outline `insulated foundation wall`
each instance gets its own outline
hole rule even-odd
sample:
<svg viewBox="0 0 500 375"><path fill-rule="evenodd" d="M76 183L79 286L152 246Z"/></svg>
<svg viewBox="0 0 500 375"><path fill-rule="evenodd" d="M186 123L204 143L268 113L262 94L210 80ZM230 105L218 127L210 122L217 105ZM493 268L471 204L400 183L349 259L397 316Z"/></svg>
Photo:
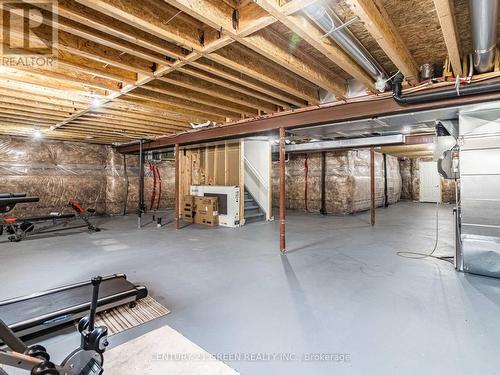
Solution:
<svg viewBox="0 0 500 375"><path fill-rule="evenodd" d="M399 160L401 178L402 176L402 190L401 199L419 201L420 197L420 163L423 161L432 161L432 158L403 158ZM441 185L442 203L455 203L455 181L441 178Z"/></svg>
<svg viewBox="0 0 500 375"><path fill-rule="evenodd" d="M20 204L8 215L21 217L43 215L53 212L67 211L67 202L73 200L88 208L94 208L99 215L113 215L136 212L138 204L139 168L138 156L129 155L125 158L111 147L81 143L38 140L1 136L0 141L0 193L27 193L31 196L40 196L40 203ZM173 162L167 161L159 164L162 183L161 209L173 207L174 197L174 173ZM146 163L145 193L148 209L152 190L153 181L149 171L149 167Z"/></svg>
<svg viewBox="0 0 500 375"><path fill-rule="evenodd" d="M370 183L370 150L353 150L355 151L326 152L326 208L328 213L339 214L347 214L370 209L371 196ZM289 154L286 164L286 208L291 209L307 209L311 211L319 211L321 204L321 153L316 153L306 154ZM387 155L387 171L388 203L392 204L399 201L401 193L401 179L398 159ZM375 153L376 202L377 206L383 206L385 201L383 155ZM275 207L279 201L279 162L273 162L273 200ZM307 187L307 200L306 197L306 185Z"/></svg>
<svg viewBox="0 0 500 375"><path fill-rule="evenodd" d="M107 209L106 214L115 215L126 213L136 213L139 205L139 176L140 172L138 155L123 155L111 150L110 157L108 161L112 174L107 177ZM159 168L161 183L161 193L159 209L173 208L175 204L175 161L163 161L153 164ZM145 202L147 209L150 210L154 183L153 173L152 173L149 162L145 162L144 170L145 176L144 180ZM160 181L157 181L156 195L158 198ZM156 200L153 208L156 208Z"/></svg>

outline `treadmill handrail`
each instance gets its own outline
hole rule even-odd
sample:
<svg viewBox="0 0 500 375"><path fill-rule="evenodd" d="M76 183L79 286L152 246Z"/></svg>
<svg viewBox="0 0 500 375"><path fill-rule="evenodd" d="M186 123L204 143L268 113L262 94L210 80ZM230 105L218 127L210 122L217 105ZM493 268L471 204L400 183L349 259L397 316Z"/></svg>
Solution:
<svg viewBox="0 0 500 375"><path fill-rule="evenodd" d="M24 296L15 297L10 299L0 301L0 306L4 306L12 303L16 303L22 301L46 295L79 287L91 284L91 280L76 283L64 286L54 288ZM126 275L121 273L117 273L103 277L102 280L105 281L116 278L122 278L127 279Z"/></svg>

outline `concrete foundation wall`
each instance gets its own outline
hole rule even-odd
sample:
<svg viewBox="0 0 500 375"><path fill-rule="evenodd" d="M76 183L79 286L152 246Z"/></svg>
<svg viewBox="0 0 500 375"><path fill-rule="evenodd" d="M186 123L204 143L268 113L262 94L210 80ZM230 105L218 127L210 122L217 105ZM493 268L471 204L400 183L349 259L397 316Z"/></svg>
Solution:
<svg viewBox="0 0 500 375"><path fill-rule="evenodd" d="M400 170L402 181L402 190L401 199L417 201L420 199L420 163L423 161L432 161L432 158L404 158L399 160ZM455 203L455 181L441 178L442 194L442 199L443 203Z"/></svg>
<svg viewBox="0 0 500 375"><path fill-rule="evenodd" d="M51 212L63 210L69 200L77 201L87 208L94 208L98 214L105 215L123 214L124 210L130 213L137 211L138 202L139 178L138 156L117 154L112 147L70 142L64 142L0 136L0 192L4 193L25 192L31 195L40 197L40 202L33 204L19 204L10 215L17 216L26 216L45 215ZM162 179L162 194L160 208L173 208L174 196L174 162L162 162L159 166ZM148 208L152 192L153 180L146 165L145 195Z"/></svg>
<svg viewBox="0 0 500 375"><path fill-rule="evenodd" d="M370 209L370 158L368 150L355 150L357 151L326 152L326 206L327 212L335 214L346 214ZM306 154L290 154L286 166L286 206L290 209L306 209L305 191L306 181ZM307 156L308 175L307 180L307 208L311 211L319 211L321 204L321 153L312 153ZM388 200L390 204L398 202L401 194L401 179L399 165L396 157L387 156L388 182ZM376 185L376 198L377 206L382 206L384 202L384 188L383 155L376 153L375 167ZM273 204L277 207L279 200L279 162L273 162Z"/></svg>

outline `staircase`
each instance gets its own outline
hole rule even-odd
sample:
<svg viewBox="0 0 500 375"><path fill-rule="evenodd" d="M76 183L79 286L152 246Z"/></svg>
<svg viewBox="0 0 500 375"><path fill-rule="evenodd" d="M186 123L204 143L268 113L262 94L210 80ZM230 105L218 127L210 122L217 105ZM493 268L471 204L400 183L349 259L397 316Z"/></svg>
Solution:
<svg viewBox="0 0 500 375"><path fill-rule="evenodd" d="M247 190L245 188L244 197L244 216L246 224L254 222L261 221L265 220L266 216L264 212L261 209L258 204Z"/></svg>

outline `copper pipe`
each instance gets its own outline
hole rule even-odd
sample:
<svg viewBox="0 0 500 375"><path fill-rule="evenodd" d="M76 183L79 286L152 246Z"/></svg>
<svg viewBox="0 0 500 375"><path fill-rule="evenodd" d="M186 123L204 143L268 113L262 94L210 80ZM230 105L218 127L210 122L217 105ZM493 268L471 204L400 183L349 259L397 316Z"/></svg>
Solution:
<svg viewBox="0 0 500 375"><path fill-rule="evenodd" d="M285 227L285 203L286 205L285 197L286 192L285 175L285 130L282 126L279 130L279 151L280 173L279 181L280 187L279 197L280 213L280 251L284 254L286 250Z"/></svg>
<svg viewBox="0 0 500 375"><path fill-rule="evenodd" d="M374 147L370 147L370 177L371 199L371 225L374 226L376 221L375 210L376 210L375 193L375 154Z"/></svg>
<svg viewBox="0 0 500 375"><path fill-rule="evenodd" d="M180 185L179 181L180 177L180 163L179 144L175 144L175 225L176 229L180 229L180 225L179 216L180 212L179 191Z"/></svg>

